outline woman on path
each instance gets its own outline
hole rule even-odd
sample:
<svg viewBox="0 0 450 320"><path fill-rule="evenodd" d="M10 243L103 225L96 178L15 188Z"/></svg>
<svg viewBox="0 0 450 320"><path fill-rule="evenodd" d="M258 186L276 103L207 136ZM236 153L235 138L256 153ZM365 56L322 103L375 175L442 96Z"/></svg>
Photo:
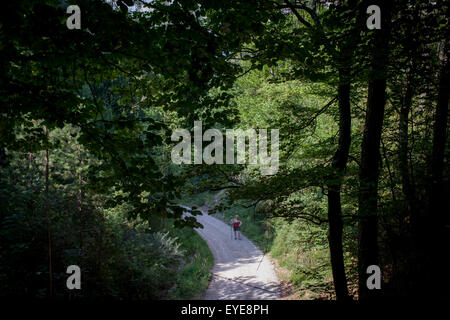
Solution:
<svg viewBox="0 0 450 320"><path fill-rule="evenodd" d="M232 226L233 226L235 240L236 240L238 236L238 239L241 240L240 235L240 227L242 224L243 223L239 220L239 216L237 214L232 222Z"/></svg>

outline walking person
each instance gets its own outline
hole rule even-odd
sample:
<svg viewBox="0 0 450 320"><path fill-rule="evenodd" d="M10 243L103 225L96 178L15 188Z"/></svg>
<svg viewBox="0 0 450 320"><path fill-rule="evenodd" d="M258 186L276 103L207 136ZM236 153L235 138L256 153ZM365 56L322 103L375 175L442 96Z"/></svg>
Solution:
<svg viewBox="0 0 450 320"><path fill-rule="evenodd" d="M243 223L239 220L239 216L237 215L236 215L234 220L232 220L232 224L234 232L234 236L235 240L237 239L241 240L240 233L240 227L242 224Z"/></svg>

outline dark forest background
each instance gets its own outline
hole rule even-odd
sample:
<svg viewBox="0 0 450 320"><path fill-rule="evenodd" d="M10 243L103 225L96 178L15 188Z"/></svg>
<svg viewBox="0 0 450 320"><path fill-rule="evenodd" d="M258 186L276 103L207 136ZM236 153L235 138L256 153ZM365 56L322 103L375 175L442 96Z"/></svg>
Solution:
<svg viewBox="0 0 450 320"><path fill-rule="evenodd" d="M22 0L2 2L0 31L0 297L79 299L187 299L200 295L208 283L212 257L205 242L192 229L199 226L193 217L184 217L180 204L210 206L218 217L227 220L238 212L245 222L243 231L276 260L295 299L374 299L388 297L449 297L448 250L450 230L448 151L449 51L449 3L444 1L384 0L323 1L319 0L198 1L80 0ZM280 167L277 175L263 176L252 165L174 165L170 159L172 131L177 128L192 129L194 120L203 120L203 128L275 128L280 130ZM82 291L66 289L66 268L73 263L82 267ZM367 290L367 266L379 265L382 271L382 290ZM66 9L69 4L81 7L81 29L68 30ZM369 30L366 25L368 5L378 5L381 11L381 29Z"/></svg>

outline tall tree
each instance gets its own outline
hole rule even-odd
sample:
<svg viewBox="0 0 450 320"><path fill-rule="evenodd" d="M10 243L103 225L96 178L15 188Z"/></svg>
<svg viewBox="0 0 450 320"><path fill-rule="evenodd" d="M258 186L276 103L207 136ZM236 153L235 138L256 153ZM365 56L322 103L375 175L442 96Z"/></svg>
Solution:
<svg viewBox="0 0 450 320"><path fill-rule="evenodd" d="M386 98L386 76L389 52L388 47L389 43L391 18L391 8L392 4L390 0L370 1L381 9L381 29L373 29L371 43L371 59L368 84L368 92L366 113L361 151L361 156L359 178L359 190L358 261L359 285L359 299L366 299L376 295L376 290L369 290L366 284L368 265L379 265L378 252L378 244L377 207L381 132L383 123Z"/></svg>
<svg viewBox="0 0 450 320"><path fill-rule="evenodd" d="M51 222L51 215L49 187L50 180L49 179L49 165L50 161L49 158L49 149L48 144L45 149L45 208L47 227L47 243L48 265L48 272L49 278L48 289L48 293L49 297L53 297L53 269L52 248ZM43 129L46 137L48 138L49 134L48 130L45 125Z"/></svg>
<svg viewBox="0 0 450 320"><path fill-rule="evenodd" d="M449 280L440 281L440 279L448 270L449 266L448 259L444 258L441 251L450 239L450 224L448 200L444 197L449 192L448 180L443 177L446 156L448 117L450 82L450 62L449 64L450 39L449 26L445 33L446 37L442 46L442 50L440 53L440 58L442 65L439 76L439 82L437 102L434 121L434 127L430 171L430 183L428 197L428 214L425 218L428 229L426 233L427 238L424 242L428 245L424 250L431 250L432 256L426 269L428 277L436 273L440 278L432 277L433 286L439 294L443 294L448 288ZM447 9L447 18L449 13Z"/></svg>
<svg viewBox="0 0 450 320"><path fill-rule="evenodd" d="M342 34L337 42L339 50L335 59L336 68L338 72L338 93L339 115L339 132L338 145L335 153L332 159L332 172L328 178L328 212L329 234L329 243L334 285L337 299L344 299L348 298L348 292L343 253L342 235L343 229L341 195L342 180L345 174L351 141L351 116L350 97L352 77L356 73L352 66L354 64L356 48L359 41L359 28L361 28L362 16L358 1L351 1L339 3L332 14L337 15L342 19L341 24L348 26L342 30Z"/></svg>
<svg viewBox="0 0 450 320"><path fill-rule="evenodd" d="M332 167L333 171L329 178L328 185L328 212L329 234L329 241L330 253L335 290L337 299L346 299L348 296L348 292L343 255L342 238L343 227L341 201L341 192L342 180L347 161L351 138L350 92L349 74L347 68L339 71L340 81L338 89L339 117L339 140L337 149L332 160Z"/></svg>

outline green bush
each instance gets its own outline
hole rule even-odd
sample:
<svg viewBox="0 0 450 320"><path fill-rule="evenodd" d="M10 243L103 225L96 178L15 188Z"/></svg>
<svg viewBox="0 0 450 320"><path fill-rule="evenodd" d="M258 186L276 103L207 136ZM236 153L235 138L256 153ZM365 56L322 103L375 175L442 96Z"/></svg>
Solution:
<svg viewBox="0 0 450 320"><path fill-rule="evenodd" d="M123 299L130 300L153 299L188 299L204 291L208 283L209 273L213 260L206 244L192 228L176 229L170 226L173 221L163 221L163 223L151 223L140 219L128 220L126 214L128 209L126 204L106 210L98 208L95 201L102 201L85 194L82 210L82 247L80 235L80 218L75 197L69 193L61 192L57 186L52 186L50 212L52 244L54 290L53 296L58 299ZM2 206L0 218L0 296L17 297L44 298L48 295L47 226L45 210L45 197L24 192L20 180L12 184L9 179L0 178L0 198ZM73 264L80 266L82 273L82 290L71 291L66 288L66 267Z"/></svg>

